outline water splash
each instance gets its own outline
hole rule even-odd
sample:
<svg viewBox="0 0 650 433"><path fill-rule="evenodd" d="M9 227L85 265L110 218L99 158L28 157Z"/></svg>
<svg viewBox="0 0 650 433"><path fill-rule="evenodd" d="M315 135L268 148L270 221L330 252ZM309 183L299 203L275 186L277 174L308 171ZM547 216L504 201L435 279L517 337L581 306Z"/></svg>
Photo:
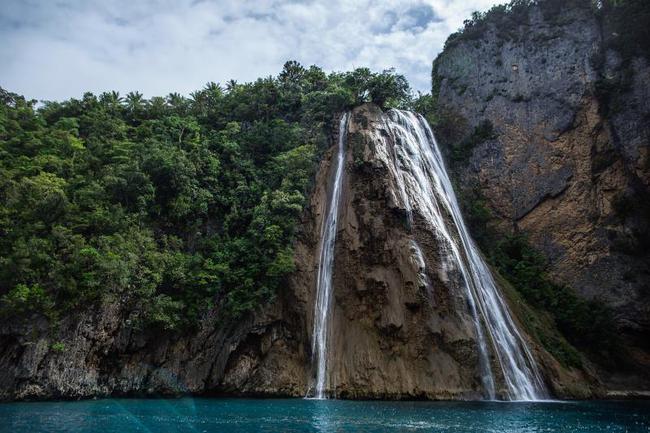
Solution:
<svg viewBox="0 0 650 433"><path fill-rule="evenodd" d="M395 140L395 165L399 174L397 178L398 186L410 218L413 211L419 213L440 240L441 256L446 260L445 269L457 269L462 277L462 281L466 289L470 312L473 318L477 336L483 387L487 398L496 399L495 381L489 357L490 347L496 355L506 386L506 398L512 400L536 400L545 398L547 394L537 366L524 339L518 330L487 266L465 226L453 188L447 174L441 154L429 125L421 116L407 111L390 110L387 121Z"/></svg>
<svg viewBox="0 0 650 433"><path fill-rule="evenodd" d="M312 365L316 365L316 373L315 384L313 388L313 397L317 399L327 398L328 371L328 340L330 331L329 326L330 306L332 294L332 281L335 241L337 229L339 207L344 169L345 151L349 115L346 111L340 119L337 155L332 190L327 209L327 214L321 229L321 241L318 270L312 341Z"/></svg>

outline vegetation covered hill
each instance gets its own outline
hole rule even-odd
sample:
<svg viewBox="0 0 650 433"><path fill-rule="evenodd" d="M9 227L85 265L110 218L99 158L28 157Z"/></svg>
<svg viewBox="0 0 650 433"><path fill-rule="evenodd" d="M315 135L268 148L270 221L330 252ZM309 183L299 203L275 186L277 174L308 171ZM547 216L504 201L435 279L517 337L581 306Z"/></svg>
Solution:
<svg viewBox="0 0 650 433"><path fill-rule="evenodd" d="M131 304L141 325L156 325L169 330L191 325L212 305L223 305L222 316L234 318L272 296L293 267L292 239L319 156L328 147L328 135L335 113L368 100L387 106L404 104L410 95L406 79L389 71L374 74L367 69L328 74L316 67L304 68L295 62L287 62L280 75L242 84L232 81L223 86L213 83L185 98L177 94L145 100L137 91L122 97L116 91L40 105L0 88L0 313L4 319L27 317L31 311L48 316L54 323L62 312L70 313L111 297Z"/></svg>

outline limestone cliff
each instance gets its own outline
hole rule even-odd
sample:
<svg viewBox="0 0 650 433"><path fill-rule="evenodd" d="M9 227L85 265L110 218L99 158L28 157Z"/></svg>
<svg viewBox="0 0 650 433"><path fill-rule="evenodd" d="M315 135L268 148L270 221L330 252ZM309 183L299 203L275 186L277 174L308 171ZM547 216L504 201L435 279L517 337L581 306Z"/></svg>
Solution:
<svg viewBox="0 0 650 433"><path fill-rule="evenodd" d="M552 276L557 282L569 285L584 297L602 299L614 312L617 324L630 348L630 358L638 373L647 378L650 334L650 256L648 248L650 217L647 204L650 193L650 63L641 53L623 54L616 47L622 37L612 15L595 11L589 2L568 2L553 12L538 5L526 8L516 20L505 21L497 14L488 17L477 34L451 39L433 64L433 92L443 116L440 138L450 151L479 125L489 120L495 133L471 149L467 159L455 163L455 176L463 190L478 189L492 212L497 229L502 233L523 232L549 260ZM635 374L628 379L607 374L603 378L613 386L637 388L643 384Z"/></svg>

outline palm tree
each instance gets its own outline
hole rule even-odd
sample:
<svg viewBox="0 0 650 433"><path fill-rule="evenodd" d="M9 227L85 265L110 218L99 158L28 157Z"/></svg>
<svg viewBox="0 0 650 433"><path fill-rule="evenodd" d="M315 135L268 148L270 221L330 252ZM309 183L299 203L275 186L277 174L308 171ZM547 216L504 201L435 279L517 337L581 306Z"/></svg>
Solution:
<svg viewBox="0 0 650 433"><path fill-rule="evenodd" d="M208 95L207 97L208 90L206 89L197 91L190 93L190 106L194 114L200 116L205 115Z"/></svg>
<svg viewBox="0 0 650 433"><path fill-rule="evenodd" d="M112 91L108 92L103 92L100 96L100 101L105 104L109 106L111 106L120 105L123 100L118 91Z"/></svg>
<svg viewBox="0 0 650 433"><path fill-rule="evenodd" d="M233 79L232 79L228 81L225 86L226 87L226 91L230 92L234 90L238 85L237 81Z"/></svg>
<svg viewBox="0 0 650 433"><path fill-rule="evenodd" d="M209 93L212 94L221 94L223 91L219 83L212 82L208 82L205 86L204 90Z"/></svg>
<svg viewBox="0 0 650 433"><path fill-rule="evenodd" d="M142 109L143 103L143 94L137 91L133 92L129 92L126 96L125 101L126 99L126 105L129 112L133 113L138 112Z"/></svg>
<svg viewBox="0 0 650 433"><path fill-rule="evenodd" d="M157 96L151 98L148 102L149 111L153 117L164 115L167 109L165 99L161 97Z"/></svg>
<svg viewBox="0 0 650 433"><path fill-rule="evenodd" d="M172 106L176 106L180 105L184 102L184 98L180 94L176 92L171 92L167 97L167 102Z"/></svg>
<svg viewBox="0 0 650 433"><path fill-rule="evenodd" d="M212 82L208 82L200 93L201 93L201 99L200 101L201 109L205 110L204 115L210 107L216 107L220 102L224 94L223 89L219 83Z"/></svg>
<svg viewBox="0 0 650 433"><path fill-rule="evenodd" d="M187 100L183 96L176 92L172 92L167 96L166 101L167 103L174 111L182 113L186 111L187 105Z"/></svg>
<svg viewBox="0 0 650 433"><path fill-rule="evenodd" d="M105 105L110 111L115 112L122 110L122 105L123 99L120 95L118 91L111 91L109 92L104 92L101 94L99 99L101 103Z"/></svg>

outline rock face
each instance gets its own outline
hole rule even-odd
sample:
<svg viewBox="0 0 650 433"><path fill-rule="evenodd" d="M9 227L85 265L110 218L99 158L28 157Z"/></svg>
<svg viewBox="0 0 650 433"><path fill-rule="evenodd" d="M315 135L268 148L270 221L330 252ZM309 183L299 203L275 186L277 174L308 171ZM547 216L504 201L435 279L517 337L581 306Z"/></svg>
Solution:
<svg viewBox="0 0 650 433"><path fill-rule="evenodd" d="M445 270L438 240L415 214L411 225L396 182L392 136L380 108L369 104L353 110L349 124L340 216L335 251L328 387L335 396L346 398L480 398L483 394L475 330L459 276ZM37 320L0 324L0 399L77 398L106 395L160 395L184 393L221 393L244 395L304 396L313 384L314 374L310 352L320 230L331 188L335 145L322 161L295 247L296 271L278 296L250 317L230 325L219 322L219 310L212 311L196 333L179 335L159 334L133 328L119 300L65 319L55 331ZM592 380L581 372L565 370L533 340L526 338L542 369L547 386L560 396L589 396L598 391ZM496 377L498 390L503 389L503 378Z"/></svg>
<svg viewBox="0 0 650 433"><path fill-rule="evenodd" d="M497 228L503 232L522 231L549 260L552 275L559 283L568 284L584 297L602 299L613 309L618 325L632 346L632 355L642 371L648 367L648 342L650 338L650 256L648 248L650 217L647 204L650 191L650 64L641 56L625 59L611 47L611 40L618 37L606 15L600 19L588 6L566 6L557 15L550 15L538 6L530 7L525 19L506 31L490 21L478 38L460 39L450 43L433 63L434 92L442 112L447 114L457 129L441 139L443 145L450 145L488 119L492 124L497 137L480 143L474 148L468 161L458 164L455 175L464 189L478 188L496 217ZM615 104L602 90L612 83L618 86Z"/></svg>
<svg viewBox="0 0 650 433"><path fill-rule="evenodd" d="M343 180L343 193L334 267L333 293L334 297L331 322L330 387L336 395L348 398L473 398L481 396L476 340L464 299L456 288L442 282L437 274L426 269L441 269L441 263L436 260L438 243L431 233L418 233L418 239L423 246L422 262L414 258L413 240L416 235L408 229L406 209L401 201L392 162L392 138L383 114L376 106L366 105L352 113L349 129L346 175ZM430 288L424 284L423 278L430 280Z"/></svg>
<svg viewBox="0 0 650 433"><path fill-rule="evenodd" d="M156 334L131 328L128 323L128 313L120 309L119 302L107 303L96 309L63 320L58 330L52 330L43 322L28 321L21 324L4 324L0 329L0 400L62 398L84 398L113 395L173 395L187 393L222 392L254 394L271 392L277 395L295 396L304 386L304 356L298 339L292 334L293 324L286 322L282 302L276 302L268 306L265 312L232 326L225 326L213 318L206 319L197 333L193 335ZM54 342L63 343L59 349Z"/></svg>

